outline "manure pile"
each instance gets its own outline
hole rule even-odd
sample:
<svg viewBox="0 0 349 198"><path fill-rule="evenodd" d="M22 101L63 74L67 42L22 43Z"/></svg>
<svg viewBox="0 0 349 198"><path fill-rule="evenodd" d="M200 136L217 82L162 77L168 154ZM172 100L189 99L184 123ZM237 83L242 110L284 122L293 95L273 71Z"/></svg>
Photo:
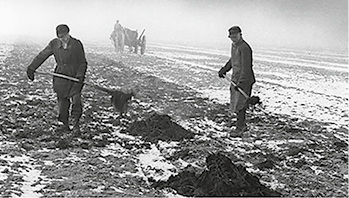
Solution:
<svg viewBox="0 0 349 198"><path fill-rule="evenodd" d="M194 137L193 133L185 129L181 126L174 122L173 122L171 117L167 115L162 115L155 113L151 115L151 116L144 120L134 122L129 126L127 130L129 134L138 136L142 136L143 140L155 143L159 140L166 141L179 141L185 139L189 139Z"/></svg>
<svg viewBox="0 0 349 198"><path fill-rule="evenodd" d="M169 187L176 190L180 194L184 196L208 196L212 197L217 196L231 197L244 196L281 196L281 194L268 188L260 183L257 177L248 172L243 166L234 164L230 159L222 154L218 153L216 154L211 154L206 158L207 170L204 170L198 177L194 172L184 171L175 176L171 176L167 181L159 181L154 183L152 187L161 189L164 188Z"/></svg>

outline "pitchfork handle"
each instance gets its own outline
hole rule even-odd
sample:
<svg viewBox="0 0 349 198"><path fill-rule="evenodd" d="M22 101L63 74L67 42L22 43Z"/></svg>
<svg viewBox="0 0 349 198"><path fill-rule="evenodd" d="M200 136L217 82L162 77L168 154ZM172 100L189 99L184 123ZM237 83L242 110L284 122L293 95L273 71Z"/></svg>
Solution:
<svg viewBox="0 0 349 198"><path fill-rule="evenodd" d="M49 75L57 77L63 78L77 82L79 82L79 79L72 77L61 74L56 73L46 72L34 71L39 74Z"/></svg>
<svg viewBox="0 0 349 198"><path fill-rule="evenodd" d="M61 74L49 72L45 72L35 71L36 73L40 74L53 76L62 78L70 80L76 82L81 83L79 80L79 79L72 77ZM82 82L84 84L91 86L96 87L96 85L91 84L87 82Z"/></svg>
<svg viewBox="0 0 349 198"><path fill-rule="evenodd" d="M239 92L247 99L250 97L239 87L238 88L235 82L234 82L225 75L222 76L224 76L224 80L225 79L229 82L235 87L236 87Z"/></svg>

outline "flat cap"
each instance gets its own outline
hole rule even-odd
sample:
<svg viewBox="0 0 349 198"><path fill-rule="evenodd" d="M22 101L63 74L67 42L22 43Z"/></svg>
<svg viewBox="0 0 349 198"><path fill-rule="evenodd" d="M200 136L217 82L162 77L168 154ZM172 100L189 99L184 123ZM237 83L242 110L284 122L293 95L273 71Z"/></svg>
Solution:
<svg viewBox="0 0 349 198"><path fill-rule="evenodd" d="M65 24L61 24L56 27L56 31L57 37L59 37L65 35L67 32L68 34L70 30L69 27Z"/></svg>
<svg viewBox="0 0 349 198"><path fill-rule="evenodd" d="M234 26L230 28L229 27L228 33L229 31L229 35L237 33L241 33L242 32L239 26Z"/></svg>

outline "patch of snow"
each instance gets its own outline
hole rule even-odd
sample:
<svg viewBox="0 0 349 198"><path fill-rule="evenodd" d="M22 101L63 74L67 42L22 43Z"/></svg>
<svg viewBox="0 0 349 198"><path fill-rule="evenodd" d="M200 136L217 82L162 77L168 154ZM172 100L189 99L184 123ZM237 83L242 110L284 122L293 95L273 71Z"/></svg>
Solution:
<svg viewBox="0 0 349 198"><path fill-rule="evenodd" d="M105 157L109 155L116 157L121 157L127 155L130 155L128 154L127 154L126 149L119 144L116 143L112 143L108 145L103 149L102 148L101 153L100 155L104 157Z"/></svg>
<svg viewBox="0 0 349 198"><path fill-rule="evenodd" d="M96 188L95 188L91 190L98 193L102 193L105 188L105 186L99 186Z"/></svg>
<svg viewBox="0 0 349 198"><path fill-rule="evenodd" d="M266 55L261 56L255 55L254 58L256 60L270 63L275 63L282 64L299 66L304 67L309 67L319 69L333 70L343 72L347 72L348 68L348 66L344 64L333 63L329 62L321 62L320 65L318 61L303 60L289 59L288 60L283 57L283 59L282 60L278 60L272 59L276 57L264 56Z"/></svg>
<svg viewBox="0 0 349 198"><path fill-rule="evenodd" d="M314 166L310 166L310 170L311 168L317 176L318 175L322 173L323 173L323 171L318 169L320 167Z"/></svg>
<svg viewBox="0 0 349 198"><path fill-rule="evenodd" d="M25 95L27 101L28 100L40 100L44 101L48 99L43 97L45 96L35 95Z"/></svg>
<svg viewBox="0 0 349 198"><path fill-rule="evenodd" d="M164 193L165 197L174 198L186 198L186 196L183 196L175 192L171 192L167 191L165 192Z"/></svg>
<svg viewBox="0 0 349 198"><path fill-rule="evenodd" d="M46 186L41 184L33 185L34 184L38 181L42 171L35 169L35 167L32 167L28 170L22 170L21 176L22 174L23 176L24 181L22 184L21 189L23 193L21 196L22 197L38 198L42 196L41 193L36 193L36 191L38 191Z"/></svg>
<svg viewBox="0 0 349 198"><path fill-rule="evenodd" d="M179 142L172 141L169 143L168 143L164 141L159 140L158 143L159 148L163 148L162 149L166 148L173 147L177 146Z"/></svg>
<svg viewBox="0 0 349 198"><path fill-rule="evenodd" d="M110 188L117 192L122 193L124 193L124 191L117 188L113 186L110 186Z"/></svg>
<svg viewBox="0 0 349 198"><path fill-rule="evenodd" d="M46 160L44 161L43 161L46 166L53 166L55 164L51 161Z"/></svg>
<svg viewBox="0 0 349 198"><path fill-rule="evenodd" d="M76 155L76 153L71 152L70 151L69 156L67 156L62 159L59 160L68 161L75 162L79 162L83 161L81 158Z"/></svg>
<svg viewBox="0 0 349 198"><path fill-rule="evenodd" d="M6 180L8 176L7 173L3 173L5 172L3 171L7 169L7 166L0 166L0 181Z"/></svg>
<svg viewBox="0 0 349 198"><path fill-rule="evenodd" d="M128 171L124 171L124 172L117 174L122 178L123 178L127 176L134 176L132 177L140 176L139 172L133 173Z"/></svg>
<svg viewBox="0 0 349 198"><path fill-rule="evenodd" d="M22 176L23 176L23 182L18 182L17 184L22 193L20 197L29 197L34 198L43 196L39 193L34 192L41 189L46 185L36 184L35 184L39 179L41 172L41 171L36 169L36 168L37 167L30 162L34 160L32 158L24 155L18 156L1 155L0 158L1 159L8 162L8 166L0 166L0 167L1 172L6 169L7 169L16 173L14 174L18 174ZM21 166L17 169L12 171L11 166L15 163L19 163L24 165L22 166ZM8 176L6 173L0 173L0 180L6 180Z"/></svg>
<svg viewBox="0 0 349 198"><path fill-rule="evenodd" d="M265 142L267 148L277 151L279 151L282 149L278 146L284 144L287 142L283 140L271 140L267 142Z"/></svg>
<svg viewBox="0 0 349 198"><path fill-rule="evenodd" d="M162 157L160 152L155 145L152 144L150 150L146 151L146 153L142 154L141 153L138 157L140 165L143 171L147 175L151 175L156 181L160 180L165 181L172 175L175 175L176 167L163 157Z"/></svg>
<svg viewBox="0 0 349 198"><path fill-rule="evenodd" d="M279 183L276 179L269 182L263 181L260 182L264 184L265 184L265 185L270 187L272 190L283 189L287 186L286 185L281 183Z"/></svg>
<svg viewBox="0 0 349 198"><path fill-rule="evenodd" d="M135 137L134 136L123 133L120 132L121 128L117 126L116 127L112 125L112 126L114 130L112 133L113 136L116 136L122 139L128 139L135 140Z"/></svg>
<svg viewBox="0 0 349 198"><path fill-rule="evenodd" d="M288 139L290 140L286 140L290 143L296 143L301 144L299 143L304 143L304 140L294 139Z"/></svg>

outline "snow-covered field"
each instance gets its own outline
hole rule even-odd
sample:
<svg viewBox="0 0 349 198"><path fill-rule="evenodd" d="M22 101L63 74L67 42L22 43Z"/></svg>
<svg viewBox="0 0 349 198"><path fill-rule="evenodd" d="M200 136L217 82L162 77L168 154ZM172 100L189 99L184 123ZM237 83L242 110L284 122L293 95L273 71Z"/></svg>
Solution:
<svg viewBox="0 0 349 198"><path fill-rule="evenodd" d="M348 73L349 69L347 52L335 52L323 53L308 51L298 51L271 49L254 49L254 70L256 75L257 81L254 87L254 91L252 95L260 96L267 110L271 112L291 115L295 117L308 118L340 125L346 125L349 123L348 100ZM222 102L229 102L228 86L227 82L218 78L217 75L218 70L223 66L229 58L230 51L224 51L165 45L151 45L147 50L147 55L156 57L165 63L157 65L145 65L141 64L133 65L140 70L148 72L166 80L188 86L206 94L209 98L214 98Z"/></svg>
<svg viewBox="0 0 349 198"><path fill-rule="evenodd" d="M143 93L132 110L137 120L148 112L157 111L181 117L194 115L194 119L177 120L181 125L197 134L196 141L204 143L195 145L190 142L159 142L147 148L136 149L132 145L141 145L145 143L137 137L119 132L126 127L113 123L115 117L107 99L94 90L86 88L83 94L86 99L86 125L84 129L95 134L92 141L103 140L103 135L117 141L101 148L92 146L88 149L77 148L61 149L48 148L52 142L40 142L42 136L13 139L14 134L44 130L46 135L51 133L55 115L53 109L55 100L49 78L39 76L34 83L28 83L23 69L34 54L27 46L0 45L0 62L2 75L0 77L1 108L0 121L3 125L0 131L0 188L13 197L40 197L45 193L63 196L72 193L83 193L77 195L102 195L108 192L125 196L179 196L174 192L159 192L149 188L148 178L166 180L170 175L174 175L189 164L202 170L205 153L223 150L238 156L238 162L246 166L249 171L260 175L262 182L274 189L283 191L283 195L300 196L342 195L348 179L347 166L347 153L342 151L348 141L348 58L346 53L336 52L324 53L266 49L254 49L254 68L257 79L253 94L261 97L264 110L278 116L274 119L264 116L261 124L251 123L252 136L255 140L244 141L240 138L227 138L226 133L227 128L223 122L217 123L213 118L225 119L224 110L217 110L218 114L214 114L214 109L207 109L208 104L198 97L188 94L193 90L223 105L229 101L229 84L218 77L217 72L229 58L229 51L225 51L159 44L148 44L145 56L130 54L116 55L109 45L86 44L85 48L90 62L87 80L107 86L115 85L121 87L125 85L140 86L148 93ZM259 169L256 165L263 161L268 153L282 157L275 168L269 171ZM193 158L170 161L167 157L182 149L195 150ZM296 181L302 183L298 186L288 180L295 175ZM120 61L125 64L125 68L114 67L115 63ZM313 120L318 124L308 128L304 126ZM131 68L142 73L140 74L127 70ZM293 121L293 118L299 118L306 121ZM130 149L121 143L128 142ZM287 154L295 149L297 154ZM158 79L175 83L167 84ZM14 49L12 57L6 60ZM198 118L196 111L202 114ZM337 191L334 186L340 184ZM294 168L295 164L301 168Z"/></svg>

